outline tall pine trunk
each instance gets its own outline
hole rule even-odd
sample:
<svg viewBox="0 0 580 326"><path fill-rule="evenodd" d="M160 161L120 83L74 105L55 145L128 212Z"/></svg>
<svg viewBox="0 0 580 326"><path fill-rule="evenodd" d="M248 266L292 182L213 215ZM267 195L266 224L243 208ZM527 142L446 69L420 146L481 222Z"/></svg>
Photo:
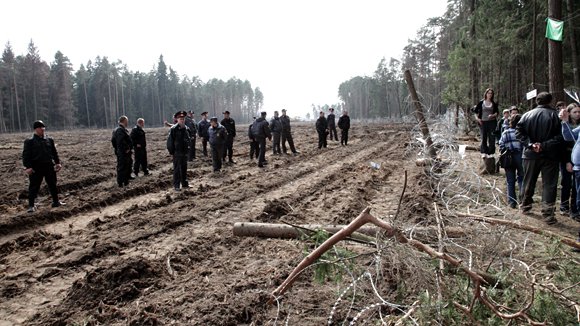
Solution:
<svg viewBox="0 0 580 326"><path fill-rule="evenodd" d="M565 100L563 89L563 76L562 53L562 42L547 39L548 43L549 74L549 90L552 94L555 102ZM561 20L562 14L562 0L549 0L549 11L548 16L554 19Z"/></svg>
<svg viewBox="0 0 580 326"><path fill-rule="evenodd" d="M573 0L567 0L568 22L568 26L567 30L570 37L571 52L572 58L573 69L574 87L580 87L580 73L578 65L578 54L575 36L574 26L575 28L573 17L574 11L573 4Z"/></svg>

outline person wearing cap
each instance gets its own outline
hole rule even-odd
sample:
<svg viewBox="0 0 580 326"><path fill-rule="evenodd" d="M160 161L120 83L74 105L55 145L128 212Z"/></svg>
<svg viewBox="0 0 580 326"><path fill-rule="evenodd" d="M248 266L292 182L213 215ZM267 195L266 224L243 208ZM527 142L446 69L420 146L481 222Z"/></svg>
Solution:
<svg viewBox="0 0 580 326"><path fill-rule="evenodd" d="M270 124L269 127L273 136L272 144L273 154L276 155L281 155L280 138L282 130L282 127L278 111L274 111L274 117L270 120Z"/></svg>
<svg viewBox="0 0 580 326"><path fill-rule="evenodd" d="M192 160L196 158L196 136L198 131L197 130L197 124L194 118L194 112L191 110L189 110L186 117L185 118L185 125L189 128L190 136L190 145L188 153L188 160L189 162L194 161Z"/></svg>
<svg viewBox="0 0 580 326"><path fill-rule="evenodd" d="M329 113L327 117L328 128L330 137L330 140L333 140L338 141L335 119L334 108L331 107L329 110ZM334 139L333 137L334 134Z"/></svg>
<svg viewBox="0 0 580 326"><path fill-rule="evenodd" d="M290 119L286 114L286 109L282 109L280 119L282 127L281 142L282 152L287 155L286 141L288 141L289 146L292 153L295 155L299 153L295 148L291 131L290 120Z"/></svg>
<svg viewBox="0 0 580 326"><path fill-rule="evenodd" d="M327 120L323 111L319 112L319 117L316 122L316 130L318 134L318 149L325 148L327 147L328 124Z"/></svg>
<svg viewBox="0 0 580 326"><path fill-rule="evenodd" d="M209 137L208 132L210 125L209 121L207 119L208 112L202 112L201 115L202 118L198 124L198 136L201 138L203 155L208 158L207 146L208 138Z"/></svg>
<svg viewBox="0 0 580 326"><path fill-rule="evenodd" d="M111 141L117 158L117 183L119 187L128 186L129 180L133 178L131 175L132 165L132 152L133 144L128 129L128 118L125 116L121 116L118 121L119 123L118 127L114 130Z"/></svg>
<svg viewBox="0 0 580 326"><path fill-rule="evenodd" d="M138 176L140 168L142 169L145 176L149 174L147 161L146 142L146 138L144 128L144 118L138 118L136 124L132 129L130 135L132 141L134 152L134 158L133 172L135 176Z"/></svg>
<svg viewBox="0 0 580 326"><path fill-rule="evenodd" d="M266 138L271 140L272 137L266 117L267 113L265 112L261 112L261 116L253 122L251 129L251 133L254 138L259 144L258 167L264 167L267 163L265 159L266 143Z"/></svg>
<svg viewBox="0 0 580 326"><path fill-rule="evenodd" d="M219 123L217 117L212 117L210 120L210 126L208 130L209 139L209 143L211 148L213 173L220 172L222 165L222 160L224 156L225 145L227 141L228 137L228 133L225 127Z"/></svg>
<svg viewBox="0 0 580 326"><path fill-rule="evenodd" d="M57 187L57 178L56 174L61 170L62 166L53 139L49 137L45 136L45 125L41 120L37 120L33 124L34 133L32 137L24 141L23 153L22 156L24 168L24 172L28 175L29 179L28 202L28 213L36 211L35 200L37 196L43 179L46 180L52 200L52 207L58 207L65 204L59 201Z"/></svg>
<svg viewBox="0 0 580 326"><path fill-rule="evenodd" d="M228 111L223 112L224 117L221 122L221 125L226 129L227 133L227 138L225 141L223 155L223 160L225 161L227 155L230 164L236 164L233 160L233 144L236 133L235 121L230 116L230 112Z"/></svg>
<svg viewBox="0 0 580 326"><path fill-rule="evenodd" d="M175 191L180 191L180 185L184 188L188 188L190 187L187 180L187 157L191 141L189 128L185 124L185 116L188 114L184 111L180 111L175 114L175 118L177 119L177 123L171 127L167 141L167 148L169 153L173 158L173 183Z"/></svg>
<svg viewBox="0 0 580 326"><path fill-rule="evenodd" d="M258 158L259 150L259 144L256 140L254 136L252 134L252 127L253 123L249 125L248 133L248 137L250 140L250 160L254 160L253 159L255 155L256 160ZM253 117L253 121L255 121L257 117Z"/></svg>
<svg viewBox="0 0 580 326"><path fill-rule="evenodd" d="M347 110L343 110L341 116L338 121L338 126L341 130L341 145L347 146L348 138L348 134L350 127L350 118L348 114Z"/></svg>

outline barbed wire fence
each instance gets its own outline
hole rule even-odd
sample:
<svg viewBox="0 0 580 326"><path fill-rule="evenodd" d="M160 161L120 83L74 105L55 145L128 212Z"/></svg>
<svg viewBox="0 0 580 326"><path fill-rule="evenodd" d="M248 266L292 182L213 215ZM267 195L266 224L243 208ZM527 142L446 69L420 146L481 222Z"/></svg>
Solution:
<svg viewBox="0 0 580 326"><path fill-rule="evenodd" d="M491 226L485 223L458 217L460 211L468 212L505 219L512 215L505 203L504 185L492 178L480 176L478 164L463 151L455 136L464 126L455 126L450 112L443 116L428 119L429 126L440 164L427 165L421 178L428 180L429 192L436 195L430 213L417 220L395 221L389 216L381 218L403 230L411 239L417 227L438 227L440 234L427 240L427 244L458 259L470 270L475 270L490 277L482 291L500 308L496 310L475 304L479 289L469 290L475 287L465 275L444 265L443 261L437 261L391 238L378 234L372 251L334 260L321 259L308 268L315 268L319 264L331 264L342 270L349 278L340 282L334 304L328 308L327 325L357 325L368 324L399 325L419 325L428 322L441 325L453 323L477 323L478 318L504 318L510 313L520 320L535 323L527 316L539 287L546 288L550 285L540 284L535 280L540 277L550 280L552 276L530 251L542 249L533 242L539 237L530 233L518 233L505 226ZM405 155L408 159L425 159L427 151L418 126L411 130ZM562 289L555 286L553 301L563 304L573 311L571 307L578 304L578 298L563 296ZM553 254L570 262L577 268L578 262L555 250ZM449 229L464 230L459 237L446 233ZM580 284L568 284L567 290L576 289ZM407 201L399 204L409 206L417 203ZM289 314L285 320L285 324L292 324ZM467 120L460 116L460 123ZM349 265L346 261L356 262Z"/></svg>

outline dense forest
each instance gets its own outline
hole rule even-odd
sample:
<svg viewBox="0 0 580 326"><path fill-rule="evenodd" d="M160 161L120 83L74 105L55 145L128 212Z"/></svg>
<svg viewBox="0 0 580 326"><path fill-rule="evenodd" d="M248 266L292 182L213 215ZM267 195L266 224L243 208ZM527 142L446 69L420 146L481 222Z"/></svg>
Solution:
<svg viewBox="0 0 580 326"><path fill-rule="evenodd" d="M580 14L577 10L580 0L542 0L449 0L447 9L443 16L429 19L418 31L415 38L409 40L400 58L381 59L373 76L357 76L340 84L338 94L353 118L398 117L408 114L408 94L402 72L407 69L411 71L422 100L432 114L444 114L447 108L469 109L480 100L486 88L491 87L496 91L496 99L502 108L517 104L524 110L532 104L526 100L526 93L534 89L553 92L557 99L570 101L563 92L563 88L580 87L577 50L578 46L576 20L580 18ZM562 42L556 42L561 49L560 58L561 76L556 72L551 74L554 80L549 79L549 42L545 37L547 16L564 21L564 38ZM558 52L554 57L558 60Z"/></svg>
<svg viewBox="0 0 580 326"><path fill-rule="evenodd" d="M57 52L50 64L42 60L33 41L29 42L27 54L15 56L10 43L6 44L0 63L0 132L18 132L30 130L33 120L42 119L53 129L66 129L81 126L96 128L114 127L119 115L127 115L132 120L142 116L150 126L161 126L164 120L171 120L173 113L179 110L193 110L198 114L206 110L212 115L218 115L224 110L228 110L241 121L249 121L262 107L264 96L258 86L254 89L249 81L232 78L226 81L215 78L203 83L198 77L181 76L164 62L162 54L152 70L148 72L133 72L121 61L111 62L105 57L98 57L85 65L81 64L78 70L74 72L70 61L62 52Z"/></svg>

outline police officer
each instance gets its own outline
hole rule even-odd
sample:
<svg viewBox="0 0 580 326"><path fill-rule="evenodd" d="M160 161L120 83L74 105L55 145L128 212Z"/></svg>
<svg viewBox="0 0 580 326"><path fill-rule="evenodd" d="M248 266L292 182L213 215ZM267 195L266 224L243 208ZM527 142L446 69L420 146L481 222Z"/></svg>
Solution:
<svg viewBox="0 0 580 326"><path fill-rule="evenodd" d="M58 207L65 204L59 201L56 182L57 182L56 173L60 171L62 166L57 153L53 139L45 136L45 125L41 120L37 120L33 124L34 133L32 138L24 140L23 154L22 154L24 169L25 173L29 176L28 213L35 212L35 200L38 194L43 178L46 180L52 199L52 207Z"/></svg>
<svg viewBox="0 0 580 326"><path fill-rule="evenodd" d="M348 116L348 112L345 110L342 111L342 115L339 119L338 122L338 126L341 130L341 145L342 145L346 146L348 141L348 134L350 127L350 117Z"/></svg>
<svg viewBox="0 0 580 326"><path fill-rule="evenodd" d="M328 128L330 137L330 140L333 140L338 141L337 131L336 128L335 119L334 108L330 108L329 111L329 113L327 117ZM334 135L334 139L333 137Z"/></svg>
<svg viewBox="0 0 580 326"><path fill-rule="evenodd" d="M321 111L318 119L316 122L316 130L318 134L318 148L320 149L324 147L325 149L327 146L328 124L323 111Z"/></svg>
<svg viewBox="0 0 580 326"><path fill-rule="evenodd" d="M287 140L289 145L291 152L295 155L299 153L295 148L294 146L290 123L290 119L286 114L286 109L282 109L281 111L282 113L280 117L281 125L282 123L281 144L282 150L284 154L287 154L287 150L285 145Z"/></svg>
<svg viewBox="0 0 580 326"><path fill-rule="evenodd" d="M228 133L225 127L218 123L217 117L212 117L210 120L210 126L208 130L209 140L210 145L212 154L212 162L213 172L220 172L222 165L222 160L224 156L225 145L227 141L228 137Z"/></svg>
<svg viewBox="0 0 580 326"><path fill-rule="evenodd" d="M147 161L146 142L146 138L144 128L144 118L138 118L136 125L132 129L130 135L135 153L134 154L135 158L133 168L133 172L137 177L140 169L141 168L146 176L149 174Z"/></svg>
<svg viewBox="0 0 580 326"><path fill-rule="evenodd" d="M208 137L209 137L208 133L208 129L210 125L209 121L207 119L208 112L202 112L201 115L202 119L198 124L198 136L201 138L202 144L203 155L206 157L208 156L207 147Z"/></svg>
<svg viewBox="0 0 580 326"><path fill-rule="evenodd" d="M224 145L223 158L224 162L227 156L229 159L229 163L236 164L233 160L233 144L236 133L235 121L230 116L230 112L228 111L223 112L224 118L221 122L221 125L226 129L227 133L227 138Z"/></svg>
<svg viewBox="0 0 580 326"><path fill-rule="evenodd" d="M272 146L274 155L281 155L280 139L282 131L282 126L279 115L278 111L274 111L274 116L270 121L270 129L273 136Z"/></svg>
<svg viewBox="0 0 580 326"><path fill-rule="evenodd" d="M187 158L189 147L191 141L189 128L185 124L185 116L188 114L184 111L180 111L175 114L177 123L171 127L167 141L167 147L169 154L173 156L173 182L175 191L180 191L180 185L184 188L188 188L190 187L187 180Z"/></svg>
<svg viewBox="0 0 580 326"><path fill-rule="evenodd" d="M259 150L259 145L255 138L252 134L252 127L253 123L249 125L248 133L248 137L250 140L250 159L251 161L254 157L258 158ZM253 117L253 121L255 121L257 117Z"/></svg>
<svg viewBox="0 0 580 326"><path fill-rule="evenodd" d="M131 151L133 147L132 141L128 129L128 118L122 115L119 119L119 126L114 131L111 141L117 157L117 183L119 187L128 186L129 180L134 178L131 176L132 164L132 153Z"/></svg>
<svg viewBox="0 0 580 326"><path fill-rule="evenodd" d="M259 146L258 167L263 167L267 163L265 159L266 143L266 138L271 140L272 136L270 131L268 121L267 123L266 118L267 112L261 112L261 116L253 122L251 129L252 137L258 142Z"/></svg>
<svg viewBox="0 0 580 326"><path fill-rule="evenodd" d="M194 161L192 160L196 158L196 144L197 128L197 124L194 118L194 112L191 110L189 110L187 115L185 118L185 125L189 128L190 136L191 141L188 153L188 161Z"/></svg>

